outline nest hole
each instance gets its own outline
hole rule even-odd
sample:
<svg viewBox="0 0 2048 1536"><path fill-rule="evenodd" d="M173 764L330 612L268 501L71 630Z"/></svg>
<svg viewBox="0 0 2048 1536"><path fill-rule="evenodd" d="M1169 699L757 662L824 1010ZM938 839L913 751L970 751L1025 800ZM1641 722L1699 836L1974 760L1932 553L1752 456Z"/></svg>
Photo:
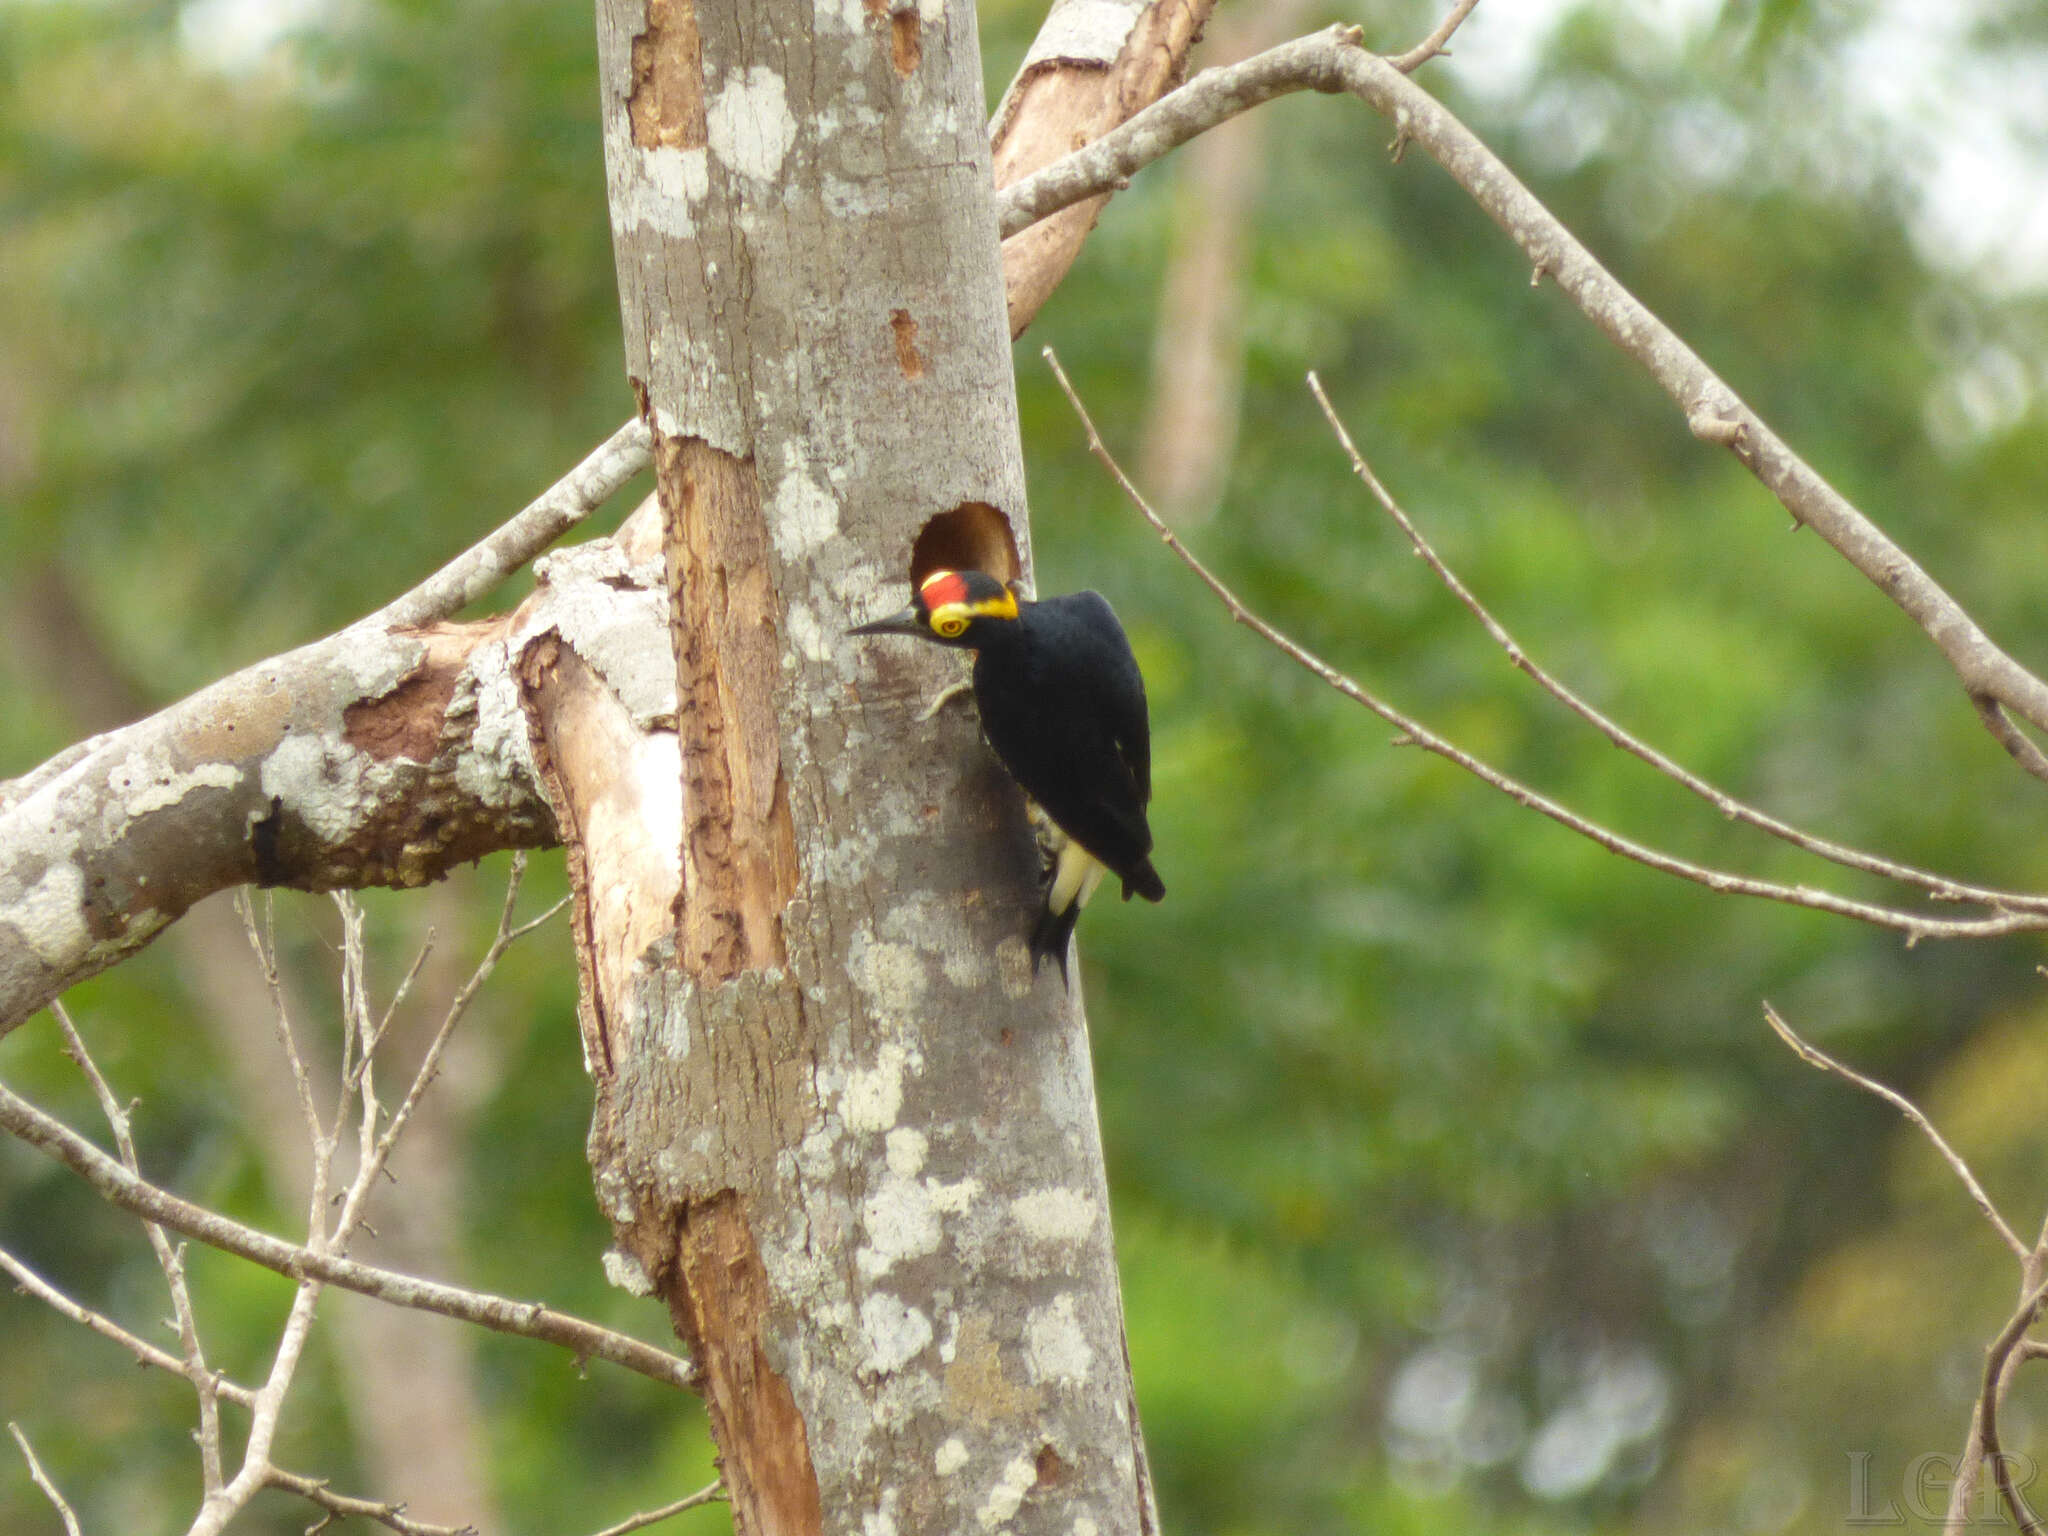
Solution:
<svg viewBox="0 0 2048 1536"><path fill-rule="evenodd" d="M971 501L931 517L913 541L909 577L914 591L933 570L982 571L1009 585L1022 577L1022 566L1013 530L1005 514L985 502Z"/></svg>

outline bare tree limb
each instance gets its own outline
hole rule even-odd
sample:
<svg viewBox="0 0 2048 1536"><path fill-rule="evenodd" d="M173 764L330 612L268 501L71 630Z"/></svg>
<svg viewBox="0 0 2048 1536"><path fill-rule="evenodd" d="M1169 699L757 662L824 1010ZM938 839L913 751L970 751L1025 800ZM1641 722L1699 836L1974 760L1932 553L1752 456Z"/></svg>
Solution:
<svg viewBox="0 0 2048 1536"><path fill-rule="evenodd" d="M532 1302L524 1302L397 1273L288 1242L201 1207L140 1178L52 1116L0 1084L0 1126L70 1168L112 1204L295 1280L310 1277L398 1305L436 1313L497 1331L554 1343L580 1359L601 1358L670 1386L691 1387L695 1379L687 1361L638 1340Z"/></svg>
<svg viewBox="0 0 2048 1536"><path fill-rule="evenodd" d="M1853 1069L1800 1037L1768 1001L1762 1005L1767 1022L1780 1039L1810 1066L1835 1074L1862 1090L1890 1104L1923 1133L1963 1185L2009 1250L2024 1263L2032 1251L2014 1232L1966 1163L1913 1101L1888 1086Z"/></svg>
<svg viewBox="0 0 2048 1536"><path fill-rule="evenodd" d="M60 1492L41 1466L25 1433L16 1422L9 1420L7 1427L26 1461L32 1482L47 1498L61 1519L68 1536L80 1536L80 1527L75 1514Z"/></svg>
<svg viewBox="0 0 2048 1536"><path fill-rule="evenodd" d="M2048 755L2024 749L2016 730L2000 732L1986 706L1995 705L2038 728L2048 729L2048 684L1996 646L1965 610L1919 564L1796 454L1698 355L1619 283L1469 129L1386 60L1363 50L1357 29L1338 27L1288 43L1231 68L1205 72L1110 133L1006 190L998 199L1006 236L1076 201L1118 186L1141 168L1224 119L1283 94L1306 89L1354 94L1396 125L1396 146L1419 143L1524 251L1538 276L1547 275L1615 344L1646 369L1681 411L1695 437L1728 447L1801 524L1811 528L1909 616L1936 646L1998 739L2028 773L2048 780Z"/></svg>
<svg viewBox="0 0 2048 1536"><path fill-rule="evenodd" d="M2002 910L2048 913L2048 896L1976 886L1810 834L1730 796L1619 725L1533 661L1520 644L1447 565L1366 462L1328 398L1316 373L1309 373L1308 384L1359 479L1406 536L1420 558L1481 625L1521 672L1614 744L1711 804L1723 817L1749 825L1831 862L1918 887L1938 901L1974 903Z"/></svg>
<svg viewBox="0 0 2048 1536"><path fill-rule="evenodd" d="M2048 913L2009 911L1972 919L1947 919L1842 897L1830 892L1742 876L1688 861L1620 834L1568 808L1469 753L1385 701L1259 617L1195 557L1134 486L1111 455L1050 347L1043 353L1087 433L1090 450L1171 550L1214 592L1234 621L1245 625L1322 681L1398 729L1397 744L1414 745L1448 760L1515 801L1618 855L1722 893L1758 897L1846 917L1901 932L1911 944L1927 938L1984 938L2048 928Z"/></svg>

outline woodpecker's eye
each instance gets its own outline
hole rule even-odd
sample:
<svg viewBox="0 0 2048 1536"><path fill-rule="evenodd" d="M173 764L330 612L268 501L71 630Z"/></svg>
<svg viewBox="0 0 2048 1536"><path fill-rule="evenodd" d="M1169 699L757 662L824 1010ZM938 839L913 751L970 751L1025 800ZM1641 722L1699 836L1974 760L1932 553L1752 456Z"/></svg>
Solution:
<svg viewBox="0 0 2048 1536"><path fill-rule="evenodd" d="M949 613L932 619L931 627L937 636L947 639L957 638L965 632L968 626L968 619L957 613Z"/></svg>

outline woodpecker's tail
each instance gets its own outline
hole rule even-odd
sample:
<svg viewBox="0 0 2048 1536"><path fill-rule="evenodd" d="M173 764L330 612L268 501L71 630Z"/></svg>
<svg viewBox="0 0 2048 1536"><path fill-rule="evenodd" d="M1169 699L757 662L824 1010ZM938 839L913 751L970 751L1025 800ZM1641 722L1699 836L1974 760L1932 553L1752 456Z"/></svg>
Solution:
<svg viewBox="0 0 2048 1536"><path fill-rule="evenodd" d="M1154 903L1161 901L1165 894L1164 884L1148 857L1138 866L1122 874L1122 899L1128 901L1134 894Z"/></svg>
<svg viewBox="0 0 2048 1536"><path fill-rule="evenodd" d="M1069 957L1071 939L1081 911L1081 904L1077 901L1069 904L1064 910L1056 911L1049 904L1042 910L1030 937L1030 950L1034 975L1042 962L1049 958L1057 962L1063 986L1071 988Z"/></svg>
<svg viewBox="0 0 2048 1536"><path fill-rule="evenodd" d="M1029 940L1034 972L1043 960L1054 957L1059 963L1063 984L1071 985L1068 962L1069 942L1080 914L1105 872L1104 866L1081 845L1054 829L1057 844L1048 850L1051 855L1043 908Z"/></svg>

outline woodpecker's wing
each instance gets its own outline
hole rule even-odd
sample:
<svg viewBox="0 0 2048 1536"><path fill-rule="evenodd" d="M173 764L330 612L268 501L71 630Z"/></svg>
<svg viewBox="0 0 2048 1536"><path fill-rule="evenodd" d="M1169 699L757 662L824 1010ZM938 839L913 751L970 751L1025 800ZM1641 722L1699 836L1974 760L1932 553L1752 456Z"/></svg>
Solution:
<svg viewBox="0 0 2048 1536"><path fill-rule="evenodd" d="M1096 621L1105 625L1105 640L1113 640L1118 664L1103 674L1100 704L1111 727L1114 743L1130 774L1140 809L1149 804L1152 795L1148 708L1142 676L1126 636L1107 601L1091 590L1076 594L1076 599L1100 610Z"/></svg>
<svg viewBox="0 0 2048 1536"><path fill-rule="evenodd" d="M1096 593L1086 592L1041 601L1025 610L1021 645L984 648L976 664L976 691L987 738L1014 778L1063 831L1140 892L1164 891L1148 861L1152 838L1145 816L1150 774L1149 741L1142 681L1126 638L1107 602Z"/></svg>

